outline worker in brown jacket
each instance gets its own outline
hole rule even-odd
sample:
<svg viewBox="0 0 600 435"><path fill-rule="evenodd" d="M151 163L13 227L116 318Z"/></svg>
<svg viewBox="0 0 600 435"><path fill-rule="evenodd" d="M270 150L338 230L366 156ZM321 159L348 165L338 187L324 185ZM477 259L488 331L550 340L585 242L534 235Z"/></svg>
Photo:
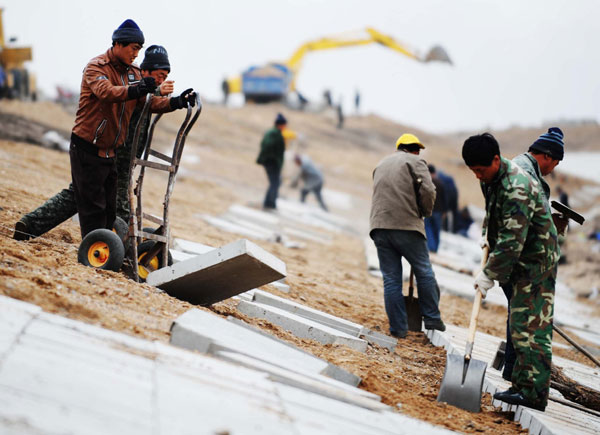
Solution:
<svg viewBox="0 0 600 435"><path fill-rule="evenodd" d="M403 134L396 143L397 151L381 160L373 172L373 192L370 219L370 235L376 245L384 287L384 303L390 326L390 334L399 338L405 338L408 329L406 308L402 291L403 281L402 258L406 258L413 269L416 278L419 304L426 329L446 330L439 309L439 290L429 258L423 218L431 215L435 199L436 193L426 162L418 155L424 147L416 136L411 134Z"/></svg>
<svg viewBox="0 0 600 435"><path fill-rule="evenodd" d="M113 45L103 54L92 59L84 69L80 93L79 106L71 136L70 155L72 180L80 221L82 237L95 229L104 228L112 228L116 213L116 198L117 172L115 150L123 144L126 138L130 118L136 106L144 104L146 95L155 91L156 83L153 77L142 77L140 69L133 63L144 43L144 34L133 20L127 19L112 34ZM195 104L195 94L192 89L188 89L177 97L154 97L151 106L151 112L168 112Z"/></svg>

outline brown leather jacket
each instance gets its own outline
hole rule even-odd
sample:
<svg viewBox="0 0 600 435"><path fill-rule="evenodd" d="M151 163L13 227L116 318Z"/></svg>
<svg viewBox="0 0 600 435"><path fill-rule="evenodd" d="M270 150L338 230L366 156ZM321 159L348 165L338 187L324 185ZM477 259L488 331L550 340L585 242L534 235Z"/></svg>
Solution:
<svg viewBox="0 0 600 435"><path fill-rule="evenodd" d="M128 100L128 86L137 84L141 78L141 71L136 65L128 66L119 61L113 54L112 47L105 53L94 58L88 63L83 72L79 103L74 126L72 132L77 138L96 146L103 157L114 157L114 149L122 145L126 137L130 119L136 105L144 105L145 97L138 100ZM172 111L169 97L154 97L151 104L151 112L168 112Z"/></svg>

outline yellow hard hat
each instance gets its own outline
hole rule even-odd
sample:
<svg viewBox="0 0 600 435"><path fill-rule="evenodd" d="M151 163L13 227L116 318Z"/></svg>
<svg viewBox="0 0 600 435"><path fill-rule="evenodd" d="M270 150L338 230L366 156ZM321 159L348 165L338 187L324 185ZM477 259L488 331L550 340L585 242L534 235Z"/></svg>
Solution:
<svg viewBox="0 0 600 435"><path fill-rule="evenodd" d="M297 138L297 135L293 130L286 128L282 130L282 136L283 136L285 141L287 142L288 141L293 140Z"/></svg>
<svg viewBox="0 0 600 435"><path fill-rule="evenodd" d="M397 149L402 145L418 144L421 149L425 149L425 147L424 146L416 136L412 134L406 133L399 137L396 143L396 147Z"/></svg>

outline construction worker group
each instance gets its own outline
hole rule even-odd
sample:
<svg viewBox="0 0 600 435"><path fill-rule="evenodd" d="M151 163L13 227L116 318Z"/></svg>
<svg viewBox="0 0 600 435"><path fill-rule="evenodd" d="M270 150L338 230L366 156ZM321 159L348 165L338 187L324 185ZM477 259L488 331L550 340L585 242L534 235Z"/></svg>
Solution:
<svg viewBox="0 0 600 435"><path fill-rule="evenodd" d="M489 258L475 279L474 287L484 298L497 280L509 302L506 360L503 376L512 382L512 388L493 397L504 402L544 410L548 399L552 353L551 347L555 284L560 253L559 242L567 223L550 212L548 185L542 177L550 173L564 157L563 132L554 127L534 141L529 150L511 161L502 156L498 142L489 132L469 137L461 148L464 162L479 181L485 200L485 215L481 245L489 247ZM117 216L128 222L130 212L127 197L127 186L133 129L137 123L147 94L152 93L151 112L169 112L195 104L196 95L191 88L172 98L173 82L166 80L171 69L166 49L159 45L150 45L139 68L133 63L146 40L134 20L127 19L112 33L112 47L89 62L83 72L79 104L70 142L71 184L35 210L24 215L15 225L15 239L24 240L42 235L78 212L82 237L98 228L112 229ZM441 218L435 214L436 192L440 190L435 170L419 154L426 146L414 135L406 132L397 139L395 152L381 160L374 169L369 233L376 246L383 280L385 310L389 321L389 334L401 339L407 336L407 316L403 293L403 257L409 262L416 278L419 304L426 329L445 330L439 307L440 292L429 256L429 250L435 251L439 242L431 228L439 233ZM257 162L264 166L269 184L263 203L264 210L275 210L281 179L285 141L283 133L288 121L283 114L278 114L273 127L264 136ZM312 191L322 208L328 210L321 195L323 176L307 156L296 155L295 161L300 169L299 179L304 180L301 201ZM149 119L142 119L142 134L146 134Z"/></svg>

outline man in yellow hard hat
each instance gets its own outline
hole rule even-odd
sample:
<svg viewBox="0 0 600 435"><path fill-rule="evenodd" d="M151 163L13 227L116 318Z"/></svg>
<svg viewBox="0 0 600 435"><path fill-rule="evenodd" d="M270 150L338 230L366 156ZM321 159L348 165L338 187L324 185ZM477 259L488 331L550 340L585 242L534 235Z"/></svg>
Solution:
<svg viewBox="0 0 600 435"><path fill-rule="evenodd" d="M381 160L373 172L374 183L370 219L370 236L376 245L381 271L383 276L385 309L389 320L391 335L400 338L406 337L408 328L406 308L402 291L403 277L401 259L405 257L413 269L417 282L418 298L426 329L446 330L439 309L439 290L429 258L423 218L431 215L435 199L436 192L425 160L419 157L420 151L425 148L414 134L403 134L396 142L397 151Z"/></svg>

